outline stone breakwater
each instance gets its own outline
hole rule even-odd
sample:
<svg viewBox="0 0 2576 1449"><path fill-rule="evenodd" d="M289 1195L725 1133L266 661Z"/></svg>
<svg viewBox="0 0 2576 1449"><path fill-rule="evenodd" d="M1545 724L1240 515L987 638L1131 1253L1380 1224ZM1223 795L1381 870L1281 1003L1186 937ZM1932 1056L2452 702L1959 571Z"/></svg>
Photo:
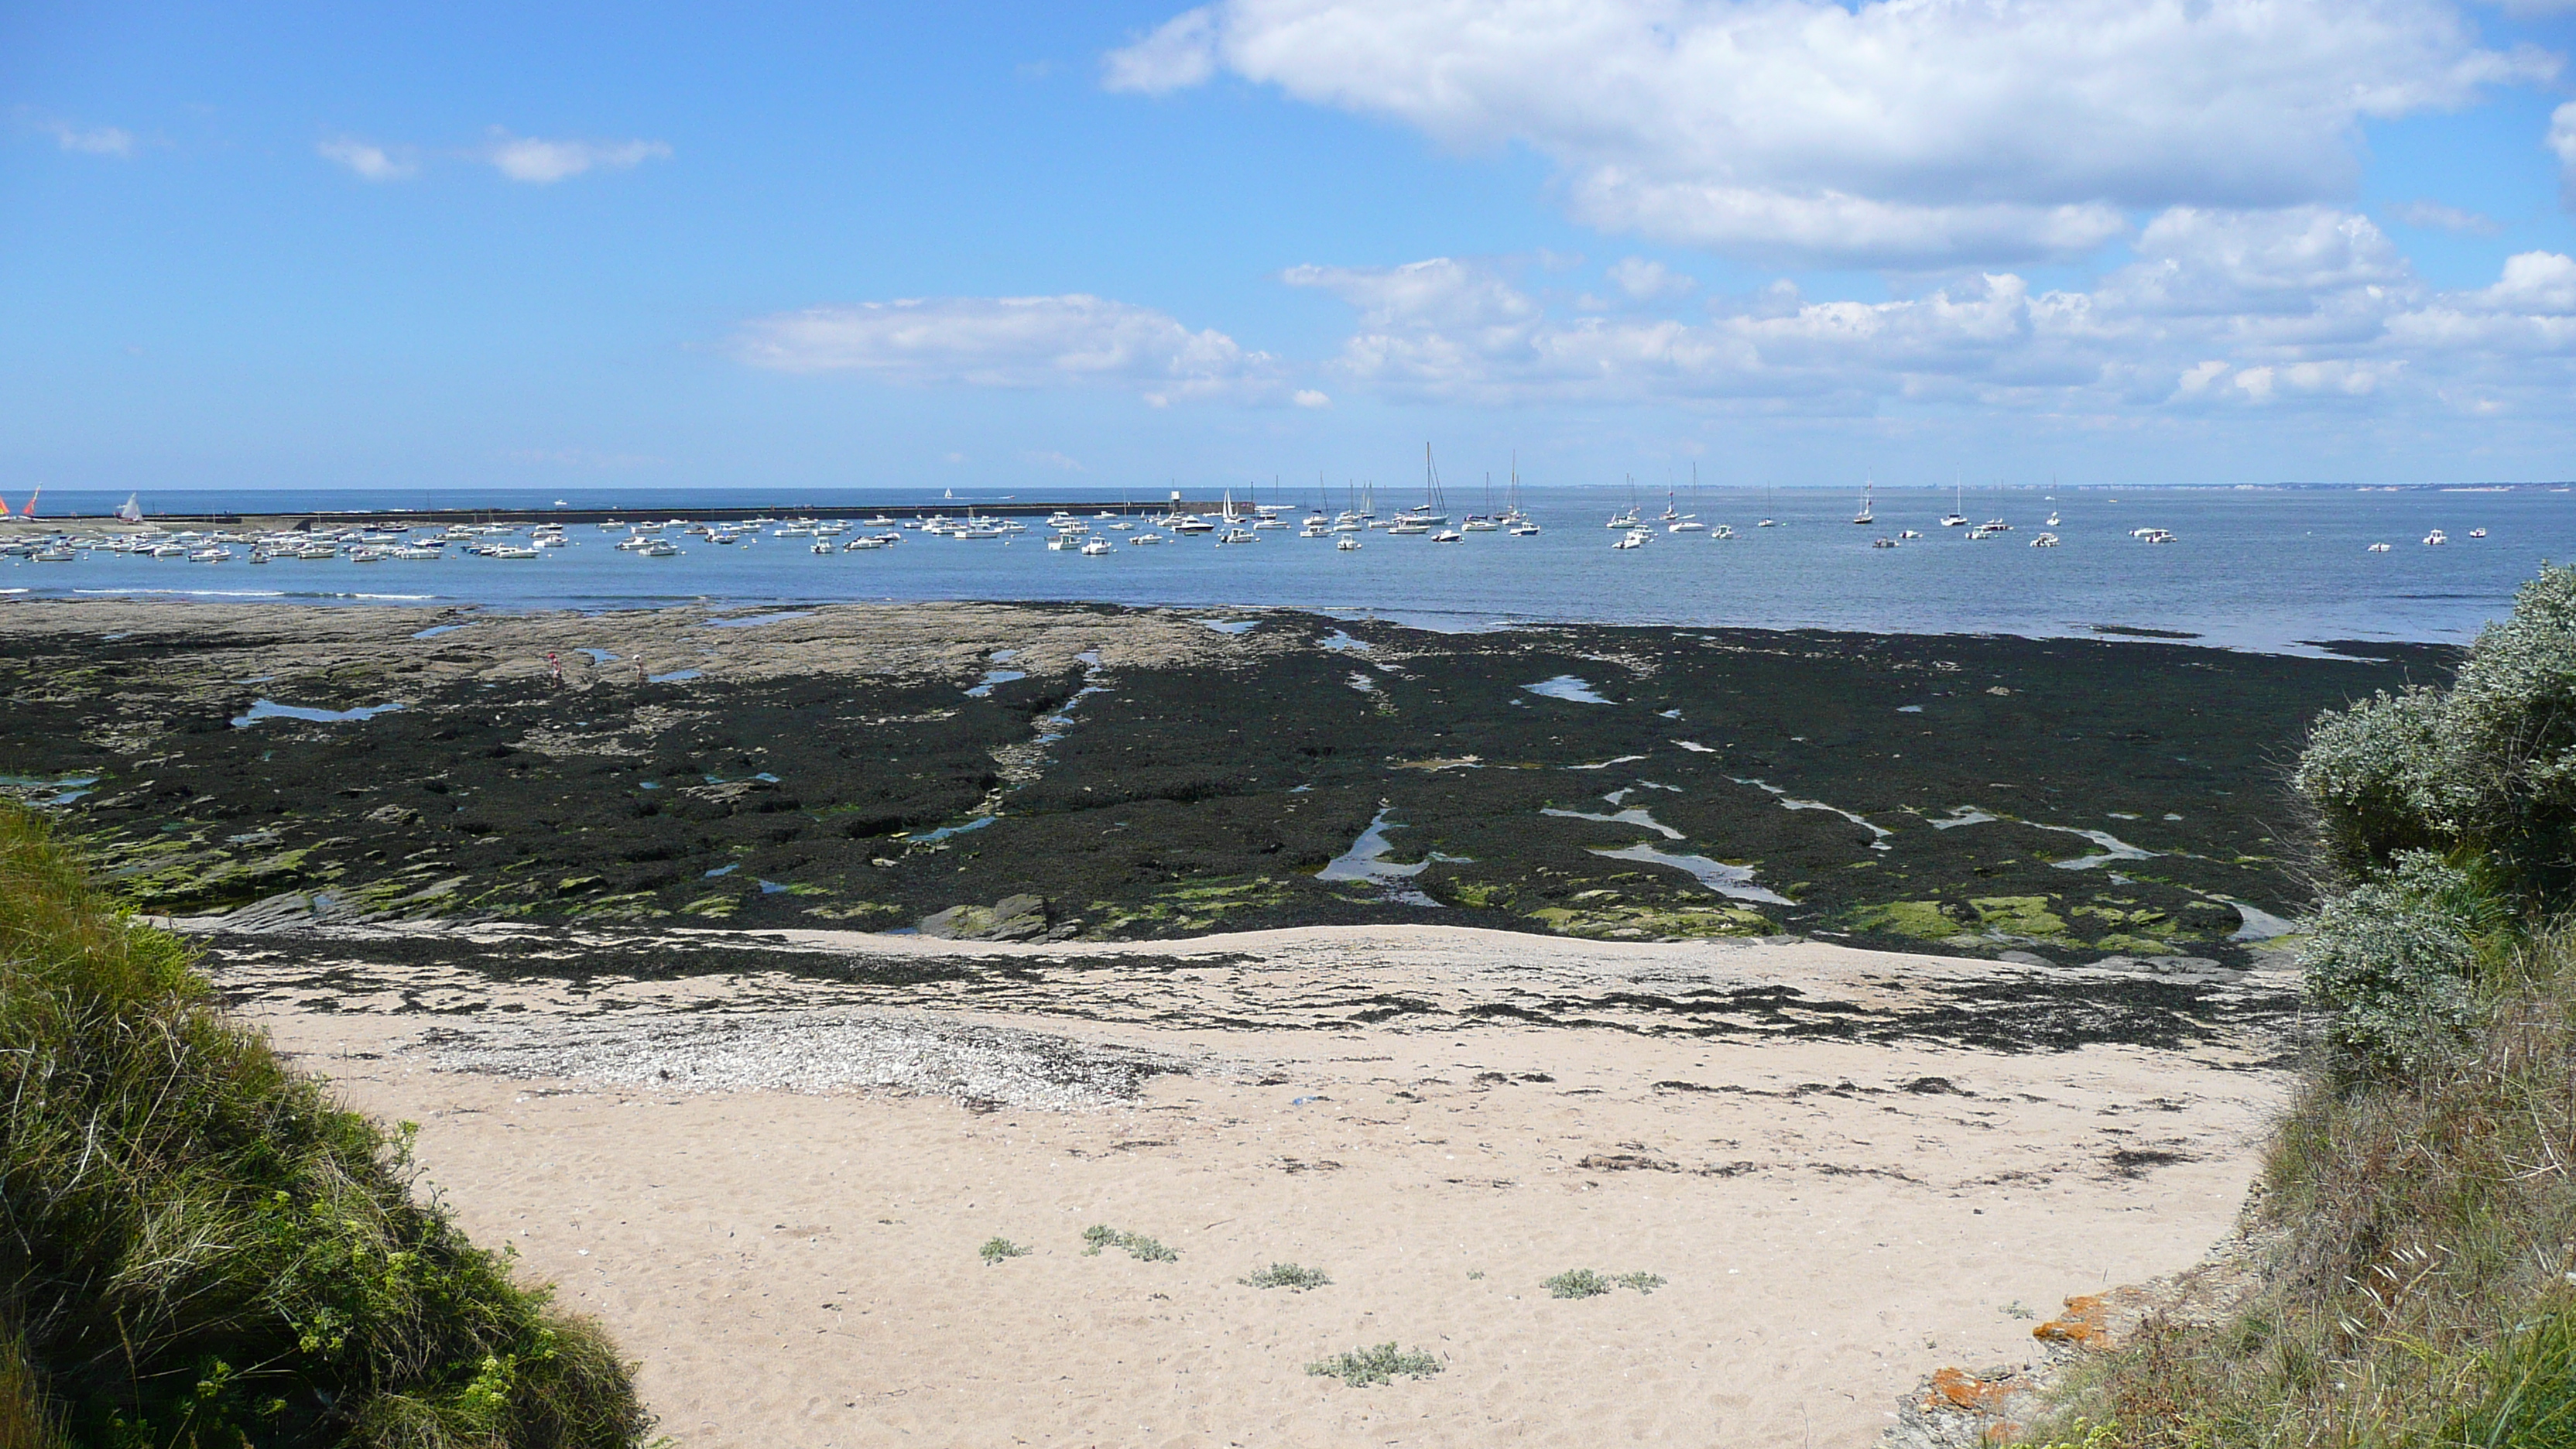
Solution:
<svg viewBox="0 0 2576 1449"><path fill-rule="evenodd" d="M2 790L43 804L96 850L112 883L147 911L228 917L235 928L424 919L855 928L1019 940L1135 940L1300 924L1443 922L1609 940L1798 936L2050 965L2133 962L2144 980L2236 971L2304 905L2283 826L2282 762L2316 710L2447 669L2447 651L2376 644L2350 658L2292 658L2143 643L1587 626L1456 636L1285 612L968 605L690 608L599 614L24 601L0 609Z"/></svg>

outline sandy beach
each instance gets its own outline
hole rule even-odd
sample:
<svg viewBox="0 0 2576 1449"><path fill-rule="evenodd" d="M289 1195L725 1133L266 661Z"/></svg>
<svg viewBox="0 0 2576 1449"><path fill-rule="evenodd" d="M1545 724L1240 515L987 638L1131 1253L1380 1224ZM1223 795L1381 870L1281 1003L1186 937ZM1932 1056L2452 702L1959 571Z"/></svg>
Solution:
<svg viewBox="0 0 2576 1449"><path fill-rule="evenodd" d="M973 944L821 932L764 934L761 964L724 969L725 932L666 935L654 950L703 958L690 973L547 972L583 942L496 924L414 936L401 964L365 957L389 938L356 930L211 938L208 966L242 1012L366 1111L419 1122L422 1176L479 1242L508 1243L575 1308L602 1316L635 1358L664 1430L683 1446L1478 1444L1862 1445L1926 1374L2033 1360L2032 1326L2068 1296L2181 1269L2229 1232L2283 1084L2276 1022L2215 1016L2181 1045L1973 1046L1905 1026L1972 977L1996 1001L2048 968L1783 942L1600 943L1451 928L1314 928L1129 946ZM1387 1341L1436 1355L1443 1372L1363 1390L1305 1370L1330 1354ZM1771 1004L1691 1033L1632 1003L1689 989ZM1541 1282L1572 1268L1660 1275L1661 1286L1560 1301ZM1094 1224L1156 1238L1176 1261L1083 1250ZM1274 1261L1324 1269L1331 1284L1304 1292L1238 1281ZM446 963L467 945L529 963L515 979ZM1031 1251L988 1267L977 1248L998 1235Z"/></svg>

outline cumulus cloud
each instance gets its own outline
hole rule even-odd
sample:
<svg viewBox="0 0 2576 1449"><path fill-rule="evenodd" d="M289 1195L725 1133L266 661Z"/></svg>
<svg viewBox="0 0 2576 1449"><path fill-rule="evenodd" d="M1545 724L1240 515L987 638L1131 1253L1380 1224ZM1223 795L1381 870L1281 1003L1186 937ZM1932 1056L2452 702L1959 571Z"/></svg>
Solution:
<svg viewBox="0 0 2576 1449"><path fill-rule="evenodd" d="M417 164L406 158L398 158L380 146L346 137L320 142L315 149L322 157L345 167L360 178L372 182L384 182L409 178L417 173Z"/></svg>
<svg viewBox="0 0 2576 1449"><path fill-rule="evenodd" d="M2083 255L2124 231L2126 213L2180 206L2242 210L2328 202L2351 188L2360 122L2469 103L2489 87L2549 78L2557 61L2535 50L2496 51L2443 0L1640 0L1224 0L1185 12L1105 59L1103 82L1113 89L1165 95L1228 72L1311 103L1394 118L1460 150L1525 144L1559 163L1570 209L1588 224L1760 259L1902 267L1981 265Z"/></svg>
<svg viewBox="0 0 2576 1449"><path fill-rule="evenodd" d="M1867 412L1892 402L1950 399L1996 408L2110 417L2156 410L2431 407L2553 415L2576 380L2576 258L2536 251L2510 258L2493 286L2445 292L2426 285L2367 218L2322 207L2250 212L2173 208L2141 230L2138 259L2087 288L2037 291L2012 271L1977 272L1891 301L1806 300L1785 283L1707 308L1701 315L1572 315L1492 265L1443 257L1390 268L1298 267L1283 279L1341 296L1355 309L1355 329L1332 366L1347 382L1399 399L1511 406L1551 403L1688 403L1742 409Z"/></svg>
<svg viewBox="0 0 2576 1449"><path fill-rule="evenodd" d="M517 137L496 126L481 156L509 179L530 184L550 184L595 169L628 170L648 160L669 158L673 152L665 142L642 140L603 142Z"/></svg>
<svg viewBox="0 0 2576 1449"><path fill-rule="evenodd" d="M1629 256L1613 264L1606 271L1607 278L1632 301L1649 302L1681 297L1696 288L1696 279L1675 273L1659 262Z"/></svg>
<svg viewBox="0 0 2576 1449"><path fill-rule="evenodd" d="M735 342L735 355L752 365L789 372L851 371L892 383L1017 388L1100 385L1130 388L1158 406L1176 398L1209 396L1266 397L1277 391L1278 362L1212 329L1193 331L1161 310L1075 293L1040 297L912 299L844 306L823 306L757 318L742 329Z"/></svg>

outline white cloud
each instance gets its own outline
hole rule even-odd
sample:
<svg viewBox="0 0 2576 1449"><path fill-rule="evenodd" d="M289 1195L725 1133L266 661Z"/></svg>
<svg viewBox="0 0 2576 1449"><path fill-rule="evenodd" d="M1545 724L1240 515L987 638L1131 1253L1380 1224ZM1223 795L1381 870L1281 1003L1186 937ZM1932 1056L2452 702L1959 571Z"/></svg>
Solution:
<svg viewBox="0 0 2576 1449"><path fill-rule="evenodd" d="M1931 267L2082 255L2124 231L2124 213L2178 206L2248 210L2328 201L2350 190L2361 121L2469 103L2487 87L2553 76L2555 57L2483 47L2472 22L2443 0L1629 0L1225 0L1183 13L1104 62L1110 88L1162 95L1228 72L1316 104L1398 119L1460 150L1526 144L1560 165L1571 210L1589 224L1742 255L1821 263Z"/></svg>
<svg viewBox="0 0 2576 1449"><path fill-rule="evenodd" d="M1083 294L1044 297L915 299L814 308L757 318L741 329L735 355L756 366L791 372L852 371L893 383L1018 388L1100 384L1134 389L1158 407L1174 398L1208 396L1265 397L1277 392L1277 361L1213 329L1193 331L1161 311Z"/></svg>
<svg viewBox="0 0 2576 1449"><path fill-rule="evenodd" d="M1311 409L1325 409L1331 406L1331 398L1323 391L1311 389L1300 389L1294 392L1292 400L1296 407Z"/></svg>
<svg viewBox="0 0 2576 1449"><path fill-rule="evenodd" d="M1022 455L1024 460L1029 463L1077 473L1090 471L1083 463L1059 451L1046 450L1026 452Z"/></svg>
<svg viewBox="0 0 2576 1449"><path fill-rule="evenodd" d="M1203 83L1215 73L1215 24L1207 9L1187 11L1104 59L1103 84L1107 89L1157 95Z"/></svg>
<svg viewBox="0 0 2576 1449"><path fill-rule="evenodd" d="M1685 295L1697 287L1695 279L1672 272L1659 262L1629 256L1613 264L1606 271L1607 278L1633 301L1656 301Z"/></svg>
<svg viewBox="0 0 2576 1449"><path fill-rule="evenodd" d="M1945 399L1999 410L2113 418L2159 409L2500 410L2554 418L2576 385L2576 258L2536 251L2510 258L2494 286L2447 292L2428 287L2366 217L2318 207L2246 213L2180 207L2154 218L2140 235L2140 258L2086 290L2035 291L2013 272L1980 273L1890 301L1804 300L1786 283L1710 308L1702 317L1572 315L1487 264L1440 258L1389 269L1295 267L1282 279L1330 291L1354 306L1356 327L1332 367L1348 382L1392 398L1492 405L1687 403L1721 408L1850 413Z"/></svg>
<svg viewBox="0 0 2576 1449"><path fill-rule="evenodd" d="M2409 225L2473 235L2494 235L2502 229L2499 222L2483 214L2427 200L2421 199L2389 206L2388 213L2393 219Z"/></svg>
<svg viewBox="0 0 2576 1449"><path fill-rule="evenodd" d="M418 165L409 159L398 159L382 147L350 138L339 138L317 144L318 155L345 167L364 180L378 182L406 179L416 174Z"/></svg>
<svg viewBox="0 0 2576 1449"><path fill-rule="evenodd" d="M134 136L122 128L111 126L91 128L81 128L59 120L39 121L39 128L54 137L60 149L69 152L127 158L134 154L137 144Z"/></svg>
<svg viewBox="0 0 2576 1449"><path fill-rule="evenodd" d="M481 156L511 180L535 184L549 184L595 169L629 169L651 159L669 159L673 150L664 142L640 140L618 142L558 141L515 136L496 126Z"/></svg>

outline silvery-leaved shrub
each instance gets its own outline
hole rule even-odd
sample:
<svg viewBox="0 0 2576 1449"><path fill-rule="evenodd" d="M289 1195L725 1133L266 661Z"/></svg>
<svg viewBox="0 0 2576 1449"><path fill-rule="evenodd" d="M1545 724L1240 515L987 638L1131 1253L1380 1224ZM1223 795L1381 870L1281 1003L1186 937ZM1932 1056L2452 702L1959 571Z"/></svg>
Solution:
<svg viewBox="0 0 2576 1449"><path fill-rule="evenodd" d="M2342 711L2328 711L2318 716L2292 782L2317 811L2319 842L2330 864L2347 879L2360 879L2388 868L2401 851L2448 848L2474 829L2483 812L2478 784L2487 775L2461 756L2453 741L2449 698L2441 691L2416 686L2393 695L2385 692Z"/></svg>
<svg viewBox="0 0 2576 1449"><path fill-rule="evenodd" d="M2479 857L2488 863L2481 872L2510 899L2527 908L2547 906L2576 890L2576 568L2546 567L2520 589L2511 614L2482 630L2449 690L2415 687L2319 716L2292 782L2315 810L2323 862L2347 882L2386 873L2404 851L2429 849L2454 858Z"/></svg>
<svg viewBox="0 0 2576 1449"><path fill-rule="evenodd" d="M2482 893L2468 874L2425 850L2400 853L2388 872L2324 902L2301 959L2309 995L2335 1016L2326 1035L2340 1067L2350 1075L2388 1077L2419 1073L2450 1057L2474 1018L2473 975L2476 964L2476 933L2485 925Z"/></svg>
<svg viewBox="0 0 2576 1449"><path fill-rule="evenodd" d="M2478 844L2495 854L2521 890L2538 897L2562 897L2576 882L2576 568L2547 568L2520 589L2511 614L2481 631L2450 691L2442 734L2465 786L2474 789L2482 802L2474 824Z"/></svg>

